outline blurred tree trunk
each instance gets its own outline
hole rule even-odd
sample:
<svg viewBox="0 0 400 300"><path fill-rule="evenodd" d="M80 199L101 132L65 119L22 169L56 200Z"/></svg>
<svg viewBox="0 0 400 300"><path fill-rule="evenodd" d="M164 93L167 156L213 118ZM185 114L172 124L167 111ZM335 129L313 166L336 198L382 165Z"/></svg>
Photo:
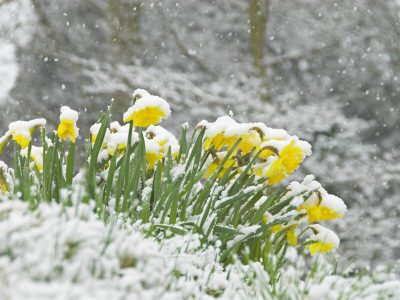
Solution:
<svg viewBox="0 0 400 300"><path fill-rule="evenodd" d="M264 88L260 90L260 95L261 99L269 101L268 82L267 72L264 60L264 40L267 27L269 7L269 0L249 0L249 4L248 11L250 23L250 42L252 50L253 61L253 65L256 72L258 76L263 79Z"/></svg>
<svg viewBox="0 0 400 300"><path fill-rule="evenodd" d="M108 6L110 22L110 28L112 32L111 38L112 48L114 52L115 61L121 62L121 60L125 63L131 63L140 56L140 28L139 24L140 14L140 4L135 1L115 0L110 0Z"/></svg>

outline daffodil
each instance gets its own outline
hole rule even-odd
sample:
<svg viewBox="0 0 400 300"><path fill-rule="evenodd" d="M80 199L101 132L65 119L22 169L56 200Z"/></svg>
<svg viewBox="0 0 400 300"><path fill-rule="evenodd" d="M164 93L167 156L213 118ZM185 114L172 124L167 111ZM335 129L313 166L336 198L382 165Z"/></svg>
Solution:
<svg viewBox="0 0 400 300"><path fill-rule="evenodd" d="M206 172L203 177L203 178L207 179L208 178L213 174L214 174L217 169L227 154L227 152L223 151L225 152L220 152L215 155L217 156L212 159L211 161L211 158L208 162L209 165ZM233 167L238 167L238 165L235 158L231 156L225 162L217 176L217 178L221 178L229 168L233 165Z"/></svg>
<svg viewBox="0 0 400 300"><path fill-rule="evenodd" d="M155 164L160 160L164 158L165 158L166 154L164 150L156 140L152 139L145 138L146 157L147 167L149 169L154 169Z"/></svg>
<svg viewBox="0 0 400 300"><path fill-rule="evenodd" d="M151 96L151 94L147 91L143 89L136 89L133 93L132 95L135 100L137 100L137 99L149 96Z"/></svg>
<svg viewBox="0 0 400 300"><path fill-rule="evenodd" d="M79 134L79 130L76 126L76 122L78 119L78 113L67 106L63 106L62 108L61 106L60 120L61 122L58 128L58 134L59 138L61 138L65 141L68 137L74 144L76 140L76 138Z"/></svg>
<svg viewBox="0 0 400 300"><path fill-rule="evenodd" d="M296 229L299 223L291 221L284 225L278 224L271 227L270 230L273 233L281 232L286 233L286 239L287 243L291 246L296 246L297 244L297 240ZM271 216L267 211L264 216L263 215L262 220L265 224L269 222L267 221L272 218L272 214Z"/></svg>
<svg viewBox="0 0 400 300"><path fill-rule="evenodd" d="M5 194L9 191L8 190L7 185L12 187L12 179L10 179L10 176L8 168L6 164L2 161L0 161L0 188L4 195Z"/></svg>
<svg viewBox="0 0 400 300"><path fill-rule="evenodd" d="M242 155L245 155L251 152L251 150L259 146L261 142L261 138L259 132L251 127L254 125L250 124L238 124L236 125L230 126L226 128L223 134L228 146L228 150L232 148L239 139L241 139L237 147L237 150L241 150Z"/></svg>
<svg viewBox="0 0 400 300"><path fill-rule="evenodd" d="M146 161L148 165L148 169L154 169L155 163L162 159L165 158L165 154L160 152L158 152L146 151Z"/></svg>
<svg viewBox="0 0 400 300"><path fill-rule="evenodd" d="M32 146L31 150L31 154L30 156L34 162L36 167L40 173L43 169L43 147L40 147ZM28 154L28 149L25 149L21 151L21 155L23 156L27 156Z"/></svg>
<svg viewBox="0 0 400 300"><path fill-rule="evenodd" d="M264 162L264 163L255 164L252 166L251 173L256 175L260 177L263 177L264 175L264 170L266 170L270 164L268 162Z"/></svg>
<svg viewBox="0 0 400 300"><path fill-rule="evenodd" d="M126 149L128 143L128 139L129 131L124 130L120 130L119 132L112 133L107 136L106 144L106 148L108 152L109 155L113 156L115 151L118 150L118 156L122 155L124 153L124 149ZM139 141L139 136L137 132L132 132L131 141L131 145L135 145L134 144Z"/></svg>
<svg viewBox="0 0 400 300"><path fill-rule="evenodd" d="M2 153L5 148L8 144L11 139L12 139L12 135L11 135L10 131L7 131L0 139L0 154Z"/></svg>
<svg viewBox="0 0 400 300"><path fill-rule="evenodd" d="M281 230L282 230L282 226L279 224L272 226L270 229L271 232L275 233ZM266 223L264 224L268 223L268 221L269 217L266 215L265 214L262 218L263 223Z"/></svg>
<svg viewBox="0 0 400 300"><path fill-rule="evenodd" d="M279 152L279 156L275 155L269 158L270 166L264 172L264 176L268 178L268 185L272 185L280 181L285 178L289 175L298 167L300 163L306 156L311 154L311 146L307 142L298 140L296 136L290 141L268 141L265 145L261 145L261 148L265 147L270 145L279 150L279 147L274 147L283 143L286 145Z"/></svg>
<svg viewBox="0 0 400 300"><path fill-rule="evenodd" d="M92 139L92 144L94 144L96 140L98 133L100 129L101 125L100 123L96 123L94 124L90 127L90 131Z"/></svg>
<svg viewBox="0 0 400 300"><path fill-rule="evenodd" d="M330 220L336 218L341 218L346 211L346 206L342 199L336 196L329 194L326 190L322 188L321 184L315 180L313 175L309 175L304 178L303 183L293 182L288 186L289 193L288 196L294 196L301 193L305 194L307 192L311 193L307 200L299 206L298 211L300 211L304 209L307 213L309 223L327 220Z"/></svg>
<svg viewBox="0 0 400 300"><path fill-rule="evenodd" d="M229 127L236 125L238 125L238 123L228 116L223 116L218 118L214 123L210 123L203 121L198 124L198 127L206 127L205 135L206 139L203 145L204 150L208 150L212 145L218 152L224 146L229 145L229 135L227 138L224 134L225 130Z"/></svg>
<svg viewBox="0 0 400 300"><path fill-rule="evenodd" d="M317 253L323 253L329 251L334 248L335 248L339 247L340 241L337 235L332 231L317 224L313 225L310 225L309 228L313 230L314 234L314 235L310 236L307 241L313 241L314 243L308 246L311 255L313 255Z"/></svg>
<svg viewBox="0 0 400 300"><path fill-rule="evenodd" d="M138 99L133 106L129 108L127 112L123 115L124 122L128 122L133 121L133 126L147 127L151 125L155 125L159 123L170 116L171 112L169 104L163 99L157 96L148 95Z"/></svg>
<svg viewBox="0 0 400 300"><path fill-rule="evenodd" d="M35 129L40 127L44 127L46 123L46 120L42 119L33 119L35 120L27 121L19 121L13 122L9 124L9 132L12 136L13 139L20 145L22 149L25 149L29 144L31 140L31 137ZM7 141L7 138L3 141L3 144L6 140L8 143L9 137ZM2 148L5 147L6 143L5 144Z"/></svg>
<svg viewBox="0 0 400 300"><path fill-rule="evenodd" d="M290 246L294 246L293 247L297 245L297 236L295 230L291 230L286 233L286 240Z"/></svg>

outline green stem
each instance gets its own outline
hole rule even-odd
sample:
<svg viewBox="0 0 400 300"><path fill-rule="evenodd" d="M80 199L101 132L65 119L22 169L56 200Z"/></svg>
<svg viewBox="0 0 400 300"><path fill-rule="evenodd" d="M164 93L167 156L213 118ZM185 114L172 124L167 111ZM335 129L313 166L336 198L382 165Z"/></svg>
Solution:
<svg viewBox="0 0 400 300"><path fill-rule="evenodd" d="M75 155L75 143L71 142L70 141L68 152L67 162L66 175L66 184L71 187L72 183L74 169Z"/></svg>

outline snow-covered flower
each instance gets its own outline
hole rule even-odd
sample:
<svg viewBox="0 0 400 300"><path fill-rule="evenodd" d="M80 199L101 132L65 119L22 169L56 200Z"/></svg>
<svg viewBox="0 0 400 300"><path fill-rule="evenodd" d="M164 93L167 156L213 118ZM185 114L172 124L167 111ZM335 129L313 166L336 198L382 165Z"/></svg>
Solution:
<svg viewBox="0 0 400 300"><path fill-rule="evenodd" d="M151 94L147 91L143 89L136 89L133 93L132 95L135 100L141 98L148 96L151 96Z"/></svg>
<svg viewBox="0 0 400 300"><path fill-rule="evenodd" d="M165 100L160 97L151 95L146 95L138 99L133 106L129 108L127 112L125 112L123 116L124 122L128 122L133 121L133 126L147 127L151 125L154 125L159 123L170 116L171 112L169 104Z"/></svg>
<svg viewBox="0 0 400 300"><path fill-rule="evenodd" d="M343 201L343 200L338 197L334 195L329 194L322 196L324 197L318 196L320 197L313 195L308 199L307 199L305 203L299 207L299 210L305 209L309 218L309 223L316 222L326 220L330 220L336 218L341 218L346 211L346 206Z"/></svg>
<svg viewBox="0 0 400 300"><path fill-rule="evenodd" d="M313 255L320 252L323 253L328 251L339 246L340 242L340 240L336 234L332 231L317 224L313 225L308 226L315 233L306 240L308 241L312 241L316 242L312 244L308 247L310 251L311 255Z"/></svg>
<svg viewBox="0 0 400 300"><path fill-rule="evenodd" d="M210 177L217 169L222 162L222 160L226 157L227 153L225 150L224 152L220 152L216 154L216 157L209 159L207 163L209 164L208 168L206 172L203 177L206 179ZM234 168L239 166L238 165L236 159L231 155L225 162L217 176L217 178L221 178L230 167L232 164Z"/></svg>
<svg viewBox="0 0 400 300"><path fill-rule="evenodd" d="M46 124L46 120L44 119L33 119L35 120L25 121L19 121L13 122L9 124L9 134L11 134L13 139L20 145L22 149L25 149L29 144L31 140L31 137L35 129L40 127L44 127ZM3 143L6 141L8 142L9 138L5 137Z"/></svg>
<svg viewBox="0 0 400 300"><path fill-rule="evenodd" d="M275 148L279 151L279 155L274 155L268 158L268 166L263 171L263 176L268 178L268 185L272 185L279 182L294 171L305 157L311 155L311 145L307 142L299 140L295 135L291 140L287 141L271 140L262 144L261 148L270 146Z"/></svg>
<svg viewBox="0 0 400 300"><path fill-rule="evenodd" d="M297 239L296 230L298 226L298 222L291 221L284 225L278 224L271 227L270 230L273 233L282 232L286 233L286 239L287 243L291 246L296 246L297 244ZM262 218L263 223L267 224L273 217L267 211Z"/></svg>
<svg viewBox="0 0 400 300"><path fill-rule="evenodd" d="M160 160L164 158L165 158L166 155L162 148L157 141L151 140L150 140L146 138L145 140L146 156L147 168L150 169L154 169L155 164Z"/></svg>
<svg viewBox="0 0 400 300"><path fill-rule="evenodd" d="M58 136L64 140L65 141L68 137L74 144L76 139L76 138L79 134L79 130L76 126L76 123L78 119L78 113L74 110L71 109L67 106L62 106L60 112L60 120L61 122L58 128Z"/></svg>
<svg viewBox="0 0 400 300"><path fill-rule="evenodd" d="M258 131L254 129L252 124L236 124L238 125L233 125L226 128L223 134L229 149L231 149L238 140L241 139L240 143L238 144L237 149L240 149L243 156L244 155L250 153L252 149L253 149L260 145L261 141L260 135Z"/></svg>
<svg viewBox="0 0 400 300"><path fill-rule="evenodd" d="M11 139L12 139L12 135L11 135L10 131L7 131L0 139L0 154L2 153L5 148L8 144Z"/></svg>
<svg viewBox="0 0 400 300"><path fill-rule="evenodd" d="M4 194L7 192L7 186L5 177L2 173L7 171L7 167L1 160L0 162L0 187Z"/></svg>
<svg viewBox="0 0 400 300"><path fill-rule="evenodd" d="M159 151L165 155L167 154L169 149L171 149L171 153L173 158L177 157L179 153L179 149L180 149L178 141L174 135L163 127L159 126L150 125L145 132L146 137L145 140L147 146L150 141L157 144L161 147Z"/></svg>
<svg viewBox="0 0 400 300"><path fill-rule="evenodd" d="M3 194L6 194L10 188L10 190L12 190L14 185L13 183L12 172L13 170L8 168L8 166L2 161L0 161L0 192L1 190Z"/></svg>
<svg viewBox="0 0 400 300"><path fill-rule="evenodd" d="M146 158L148 169L153 169L156 162L166 157L170 148L172 158L178 157L179 152L179 144L177 140L174 135L163 127L159 126L150 125L144 133L145 133Z"/></svg>
<svg viewBox="0 0 400 300"><path fill-rule="evenodd" d="M107 137L106 144L106 148L109 154L109 155L113 156L115 151L117 150L121 151L118 154L119 156L123 154L124 150L127 146L128 142L129 130L128 131L124 130L121 130L125 126L120 126L120 131L111 133ZM137 132L132 132L131 141L131 145L133 145L137 142L139 141L139 136Z"/></svg>
<svg viewBox="0 0 400 300"><path fill-rule="evenodd" d="M31 150L31 154L30 156L33 160L38 171L41 172L43 169L43 147L40 147L32 146ZM27 156L28 154L28 149L26 148L21 151L21 155L23 156Z"/></svg>
<svg viewBox="0 0 400 300"><path fill-rule="evenodd" d="M100 129L101 125L100 123L96 123L94 124L90 127L90 131L92 139L92 144L94 144L96 140L98 133Z"/></svg>
<svg viewBox="0 0 400 300"><path fill-rule="evenodd" d="M205 135L206 139L203 145L204 150L208 150L212 146L218 151L224 146L228 144L228 139L224 136L224 132L228 127L239 124L228 116L223 116L218 118L214 123L209 123L205 121L199 122L198 127L206 126Z"/></svg>
<svg viewBox="0 0 400 300"><path fill-rule="evenodd" d="M306 192L312 192L309 198L303 203L299 207L297 211L306 210L307 214L309 223L332 219L337 218L342 218L347 209L347 208L343 200L336 196L330 194L322 187L320 183L315 180L313 175L307 175L301 183L295 181L290 183L287 190L290 190L290 195L294 195Z"/></svg>

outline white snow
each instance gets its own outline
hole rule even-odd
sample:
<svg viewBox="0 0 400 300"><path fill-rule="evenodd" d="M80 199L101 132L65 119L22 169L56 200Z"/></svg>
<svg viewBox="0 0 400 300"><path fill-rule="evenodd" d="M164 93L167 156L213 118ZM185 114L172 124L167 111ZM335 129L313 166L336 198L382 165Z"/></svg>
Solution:
<svg viewBox="0 0 400 300"><path fill-rule="evenodd" d="M127 112L124 113L123 118L125 120L129 118L134 112L140 111L145 109L148 107L155 107L162 111L165 115L165 117L161 117L166 119L170 116L171 112L170 106L169 105L167 101L166 101L162 98L158 96L150 95L148 95L138 99L133 106L130 107Z"/></svg>
<svg viewBox="0 0 400 300"><path fill-rule="evenodd" d="M215 261L218 250L211 247L201 249L198 235L178 236L158 242L152 238L144 238L139 229L119 222L106 225L96 217L91 207L82 204L74 207L63 207L57 204L41 204L35 212L30 211L28 203L6 200L0 203L0 269L0 298L15 299L114 299L213 299L206 291L216 288L222 292L222 299L242 299L241 295L247 294L242 281L243 274L234 265L224 268ZM183 274L177 279L174 274Z"/></svg>
<svg viewBox="0 0 400 300"><path fill-rule="evenodd" d="M132 93L133 98L141 98L152 95L147 91L143 89L136 89L133 93L133 95Z"/></svg>
<svg viewBox="0 0 400 300"><path fill-rule="evenodd" d="M15 56L16 47L12 44L6 41L0 39L0 103L2 103L7 97L10 91L13 87L16 81L19 72L18 65L16 61L16 54Z"/></svg>
<svg viewBox="0 0 400 300"><path fill-rule="evenodd" d="M67 120L75 123L78 119L78 112L74 110L67 106L62 106L60 109L60 121Z"/></svg>
<svg viewBox="0 0 400 300"><path fill-rule="evenodd" d="M205 136L211 138L218 134L222 134L225 130L231 126L238 124L238 123L228 116L223 116L218 118L217 118L215 122L213 123L208 123L204 122L204 121L200 122L198 126L206 126Z"/></svg>
<svg viewBox="0 0 400 300"><path fill-rule="evenodd" d="M336 234L332 231L318 224L313 224L315 225L310 225L309 228L313 229L316 233L308 238L309 241L314 241L321 242L329 244L331 244L336 248L340 245L340 240Z"/></svg>

